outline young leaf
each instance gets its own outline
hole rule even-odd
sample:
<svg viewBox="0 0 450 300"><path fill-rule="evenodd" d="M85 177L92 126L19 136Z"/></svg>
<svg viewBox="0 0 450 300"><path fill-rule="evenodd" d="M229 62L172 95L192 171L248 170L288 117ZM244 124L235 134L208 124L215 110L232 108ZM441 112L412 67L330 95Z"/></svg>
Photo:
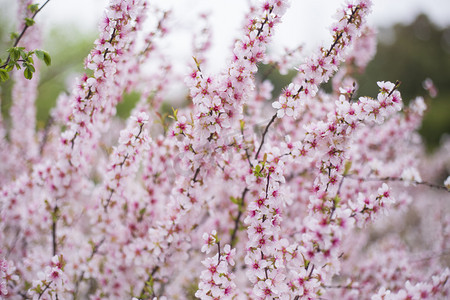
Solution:
<svg viewBox="0 0 450 300"><path fill-rule="evenodd" d="M29 53L26 59L27 62L32 65L34 64L34 60L32 56L31 57L31 53Z"/></svg>
<svg viewBox="0 0 450 300"><path fill-rule="evenodd" d="M6 51L10 53L10 57L11 61L15 62L16 61L20 58L20 52L18 48L16 47L12 47L14 48L10 48Z"/></svg>
<svg viewBox="0 0 450 300"><path fill-rule="evenodd" d="M7 66L5 68L6 71L9 72L13 70L14 66L14 64L10 62L9 62Z"/></svg>
<svg viewBox="0 0 450 300"><path fill-rule="evenodd" d="M17 70L20 70L21 69L20 64L16 61L11 61L7 64L9 65L5 68L9 71L13 70L14 68L15 66Z"/></svg>
<svg viewBox="0 0 450 300"><path fill-rule="evenodd" d="M34 73L35 71L35 69L33 65L29 63L28 62L25 66L28 70L29 68L31 72Z"/></svg>
<svg viewBox="0 0 450 300"><path fill-rule="evenodd" d="M16 32L11 32L10 35L10 39L12 40L16 40L14 39L18 38L19 34Z"/></svg>
<svg viewBox="0 0 450 300"><path fill-rule="evenodd" d="M35 13L39 8L39 4L29 4L31 5L27 5L29 6L27 7L30 12Z"/></svg>
<svg viewBox="0 0 450 300"><path fill-rule="evenodd" d="M0 80L3 81L3 82L8 80L9 79L9 75L7 71L4 69L0 69Z"/></svg>
<svg viewBox="0 0 450 300"><path fill-rule="evenodd" d="M25 52L23 47L19 47L21 48L18 48L18 51L21 58L22 56L22 59L27 60L29 55L26 51Z"/></svg>
<svg viewBox="0 0 450 300"><path fill-rule="evenodd" d="M344 172L343 175L348 175L350 170L352 166L352 161L349 160L345 162Z"/></svg>
<svg viewBox="0 0 450 300"><path fill-rule="evenodd" d="M232 203L239 205L239 200L241 199L233 197L231 195L230 199Z"/></svg>
<svg viewBox="0 0 450 300"><path fill-rule="evenodd" d="M51 58L48 52L47 52L43 50L35 50L35 53L36 57L42 61L48 66L51 64Z"/></svg>
<svg viewBox="0 0 450 300"><path fill-rule="evenodd" d="M178 109L174 109L172 106L173 115L169 115L169 118L171 118L175 120L176 121L178 121L178 115L177 117Z"/></svg>
<svg viewBox="0 0 450 300"><path fill-rule="evenodd" d="M37 58L43 61L44 59L44 51L42 50L36 49L34 52Z"/></svg>
<svg viewBox="0 0 450 300"><path fill-rule="evenodd" d="M44 61L47 66L51 65L51 58L49 54L49 53L44 51Z"/></svg>
<svg viewBox="0 0 450 300"><path fill-rule="evenodd" d="M27 26L29 27L34 25L35 24L35 20L30 18L25 18L25 22L26 26Z"/></svg>
<svg viewBox="0 0 450 300"><path fill-rule="evenodd" d="M24 77L29 80L32 79L33 74L31 70L30 71L30 67L29 69L28 67L24 69Z"/></svg>

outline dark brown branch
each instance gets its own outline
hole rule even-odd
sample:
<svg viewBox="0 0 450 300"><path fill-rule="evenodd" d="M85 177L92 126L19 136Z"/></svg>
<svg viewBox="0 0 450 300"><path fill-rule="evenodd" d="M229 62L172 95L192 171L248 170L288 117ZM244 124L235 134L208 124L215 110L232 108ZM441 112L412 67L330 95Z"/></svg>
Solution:
<svg viewBox="0 0 450 300"><path fill-rule="evenodd" d="M323 285L324 288L337 289L343 289L358 290L362 288L360 287L344 286L340 285L332 286L327 285Z"/></svg>
<svg viewBox="0 0 450 300"><path fill-rule="evenodd" d="M52 282L48 283L45 285L45 287L39 294L38 300L41 299L41 298L48 288L50 287L51 283Z"/></svg>
<svg viewBox="0 0 450 300"><path fill-rule="evenodd" d="M389 92L388 97L390 97L395 90L400 86L401 82L397 80L395 83L395 84L391 91Z"/></svg>
<svg viewBox="0 0 450 300"><path fill-rule="evenodd" d="M267 24L268 20L268 16L267 14L263 22L263 24L262 22L260 28L258 28L257 37L259 37L262 32L263 29L266 24ZM272 13L273 9L273 7L269 10L269 14Z"/></svg>
<svg viewBox="0 0 450 300"><path fill-rule="evenodd" d="M216 266L218 266L220 263L221 256L220 245L220 241L217 242L218 252L218 261Z"/></svg>
<svg viewBox="0 0 450 300"><path fill-rule="evenodd" d="M330 48L327 52L326 57L328 57L331 53L334 48L342 37L342 32L338 34L338 35L334 41ZM352 13L347 23L348 24L350 24L352 22L355 15L359 8L358 5L353 11L352 9Z"/></svg>
<svg viewBox="0 0 450 300"><path fill-rule="evenodd" d="M73 297L74 300L77 299L77 296L79 288L80 283L84 280L85 271L82 271L82 272L79 277L75 284L75 288L73 294L72 293ZM102 245L105 240L105 238L104 237L101 241L92 248L92 252L87 260L88 263L91 260L98 251L99 247Z"/></svg>
<svg viewBox="0 0 450 300"><path fill-rule="evenodd" d="M275 113L271 119L270 121L265 128L264 132L263 133L260 145L256 153L254 158L257 159L264 143L265 141L265 137L267 133L269 128L271 125L275 120L277 116L277 113Z"/></svg>
<svg viewBox="0 0 450 300"><path fill-rule="evenodd" d="M396 177L392 177L372 178L357 177L349 175L345 177L356 180L364 181L369 182L367 181L385 182L383 181L403 182L410 183L416 185L423 185L432 188L443 190L447 192L450 192L445 186L435 184L427 182L421 181L421 182L413 180L413 181L406 180L402 178Z"/></svg>
<svg viewBox="0 0 450 300"><path fill-rule="evenodd" d="M109 41L110 45L111 44L116 35L116 27L115 29L114 27L113 32ZM106 59L106 55L109 53L109 48L107 48L104 53L104 54L103 58Z"/></svg>
<svg viewBox="0 0 450 300"><path fill-rule="evenodd" d="M268 172L267 179L266 187L265 192L265 199L269 198L268 197L268 193L270 178L270 172Z"/></svg>
<svg viewBox="0 0 450 300"><path fill-rule="evenodd" d="M193 179L193 181L195 184L198 180L197 178L200 172L200 167L198 167L195 172Z"/></svg>
<svg viewBox="0 0 450 300"><path fill-rule="evenodd" d="M240 220L241 216L242 218L243 209L245 205L245 197L247 192L249 191L247 187L246 187L243 192L241 196L241 204L240 202L238 214L235 220L234 226L230 240L230 244L232 248L236 243L237 233L239 228Z"/></svg>
<svg viewBox="0 0 450 300"><path fill-rule="evenodd" d="M51 256L55 256L57 252L57 222L59 209L57 205L55 205L55 206L52 213L52 251L53 255Z"/></svg>
<svg viewBox="0 0 450 300"><path fill-rule="evenodd" d="M152 280L153 277L159 269L159 266L155 266L152 270L152 271L149 275L147 280L144 283L144 285L139 295L139 299L143 299L143 298L146 293L146 284L147 282ZM154 291L152 291L152 294L154 295L149 295L153 297L152 298L156 296L154 293Z"/></svg>

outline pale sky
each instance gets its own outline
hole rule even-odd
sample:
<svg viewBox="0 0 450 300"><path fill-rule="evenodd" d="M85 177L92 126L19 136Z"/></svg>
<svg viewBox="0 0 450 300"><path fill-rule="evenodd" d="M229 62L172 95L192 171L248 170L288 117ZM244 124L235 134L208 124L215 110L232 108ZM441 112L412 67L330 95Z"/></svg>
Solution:
<svg viewBox="0 0 450 300"><path fill-rule="evenodd" d="M163 8L175 7L174 16L176 30L178 35L177 40L181 42L185 39L183 35L189 35L189 29L191 24L199 11L210 12L212 17L215 46L214 50L217 54L217 61L224 61L228 54L231 44L241 28L243 14L248 1L244 0L160 0L151 2L160 3ZM306 50L315 48L320 45L329 41L330 37L328 29L332 21L331 17L343 1L337 0L291 0L291 7L283 19L283 23L277 29L274 39L280 50L284 46L295 47L299 45L306 45ZM66 28L69 33L86 32L95 32L98 20L102 16L103 8L109 2L106 0L51 0L37 18L36 21L48 28L55 26ZM438 25L442 27L450 25L450 0L373 0L374 6L373 11L369 19L369 23L378 26L386 27L399 22L410 23L419 13L424 12ZM11 8L14 0L0 0L0 6ZM45 0L39 0L40 4Z"/></svg>

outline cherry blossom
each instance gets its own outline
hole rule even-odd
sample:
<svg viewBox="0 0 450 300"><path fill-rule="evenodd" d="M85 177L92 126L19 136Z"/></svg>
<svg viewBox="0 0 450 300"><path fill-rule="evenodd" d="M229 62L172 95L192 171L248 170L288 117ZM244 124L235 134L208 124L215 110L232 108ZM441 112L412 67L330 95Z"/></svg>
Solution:
<svg viewBox="0 0 450 300"><path fill-rule="evenodd" d="M450 139L431 155L426 154L419 131L429 101L420 96L404 103L399 88L402 80L373 82L379 93L361 96L357 79L376 52L376 31L366 23L373 4L368 0L345 1L337 10L330 28L331 41L306 55L300 45L286 50L286 58L268 51L285 13L291 9L286 0L250 1L241 28L230 48L230 55L222 71L210 71L213 32L207 12L200 12L190 31L192 57L187 61L174 61L167 50L168 35L181 32L166 5L142 0L110 0L99 23L99 34L83 65L88 71L75 79L68 92L59 96L46 128L35 128L34 104L39 67L32 82L14 74L13 102L8 119L0 119L0 220L0 296L6 299L342 299L447 299L450 293L446 260L450 238L448 195L450 188ZM260 63L270 63L270 71L295 71L292 81L278 93L268 74L261 74ZM117 117L117 106L131 91L140 97L127 118ZM38 21L23 39L24 46L35 48L40 41ZM19 19L29 15L28 0L19 4ZM433 96L436 89L428 79L423 86ZM171 96L181 83L186 87L181 96ZM331 91L325 91L321 85L331 79Z"/></svg>

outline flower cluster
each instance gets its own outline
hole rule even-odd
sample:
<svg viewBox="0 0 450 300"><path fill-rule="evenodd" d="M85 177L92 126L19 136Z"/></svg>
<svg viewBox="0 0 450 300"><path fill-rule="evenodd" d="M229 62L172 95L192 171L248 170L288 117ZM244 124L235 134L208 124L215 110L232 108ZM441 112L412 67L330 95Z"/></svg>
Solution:
<svg viewBox="0 0 450 300"><path fill-rule="evenodd" d="M196 297L203 299L232 299L236 285L233 281L235 275L228 270L228 266L235 266L234 258L236 249L231 249L230 245L226 244L221 254L220 243L217 239L217 236L212 237L211 235L207 235L207 241L209 246L212 239L217 241L213 243L218 246L218 253L212 257L208 257L203 260L202 263L206 270L202 271L200 277L199 288L195 294ZM204 252L208 253L210 251L208 247Z"/></svg>
<svg viewBox="0 0 450 300"><path fill-rule="evenodd" d="M0 258L0 298L2 298L8 296L8 286L13 285L13 282L19 280L19 276L16 274L16 269L10 261L9 263L6 259ZM1 252L0 250L0 254L2 254Z"/></svg>
<svg viewBox="0 0 450 300"><path fill-rule="evenodd" d="M54 297L58 298L58 294L62 294L67 291L71 290L68 280L67 276L64 272L64 268L65 262L62 256L54 256L51 260L50 264L45 267L44 271L37 273L38 279L33 281L32 286L29 291L30 295L35 299L39 299L43 297L52 299Z"/></svg>
<svg viewBox="0 0 450 300"><path fill-rule="evenodd" d="M288 86L278 100L273 103L273 107L277 109L279 119L286 114L292 117L298 117L301 111L301 107L304 99L308 97L315 97L321 83L327 82L334 72L338 69L339 63L345 60L352 42L360 36L364 28L366 15L369 13L372 5L370 0L363 0L353 4L347 3L335 16L338 21L331 26L334 40L330 48L321 47L318 52L320 54L310 57L305 63L298 67L298 74L294 79L292 84Z"/></svg>

